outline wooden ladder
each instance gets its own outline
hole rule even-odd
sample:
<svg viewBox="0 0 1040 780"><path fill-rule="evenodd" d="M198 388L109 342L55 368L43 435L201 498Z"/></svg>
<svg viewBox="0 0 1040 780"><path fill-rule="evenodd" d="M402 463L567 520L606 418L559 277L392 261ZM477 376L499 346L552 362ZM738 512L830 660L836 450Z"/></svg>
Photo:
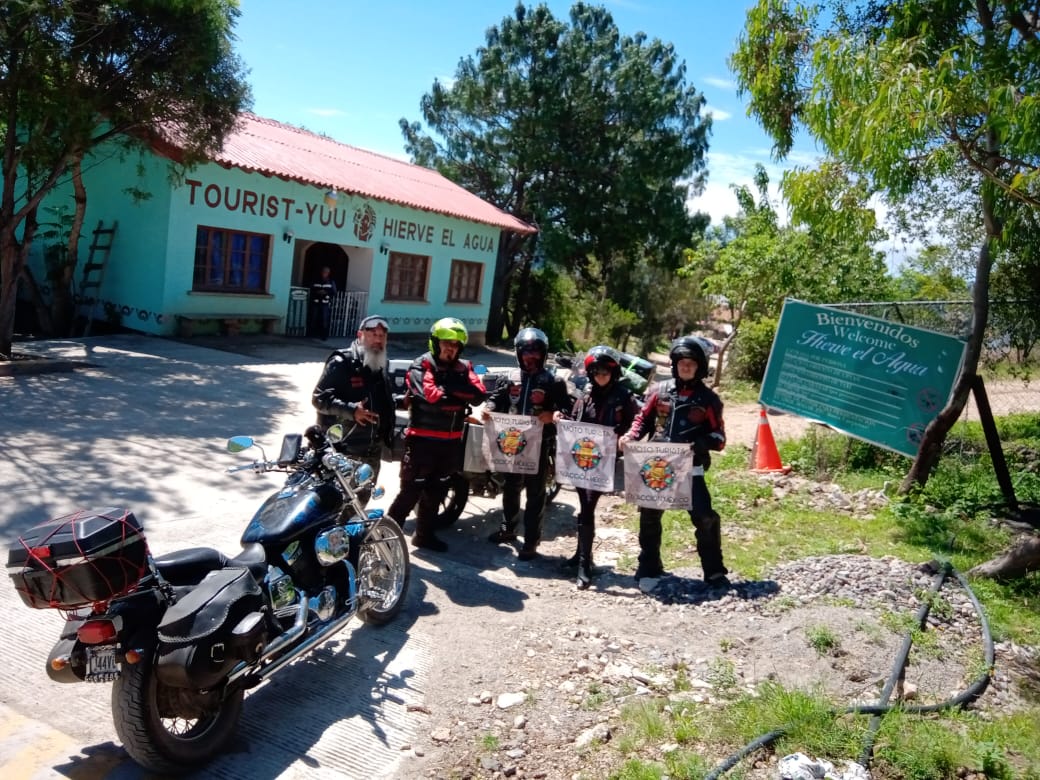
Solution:
<svg viewBox="0 0 1040 780"><path fill-rule="evenodd" d="M103 221L99 220L98 225L94 230L87 260L83 267L79 289L81 305L84 310L86 320L83 333L84 337L89 336L97 306L100 301L100 291L106 265L109 257L118 223L114 220L110 228L105 228Z"/></svg>

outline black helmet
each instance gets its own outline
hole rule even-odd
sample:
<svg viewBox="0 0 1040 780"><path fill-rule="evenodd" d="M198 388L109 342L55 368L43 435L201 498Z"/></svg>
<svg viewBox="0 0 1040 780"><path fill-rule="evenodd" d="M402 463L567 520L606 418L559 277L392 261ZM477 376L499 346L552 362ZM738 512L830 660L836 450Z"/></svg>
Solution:
<svg viewBox="0 0 1040 780"><path fill-rule="evenodd" d="M617 381L621 374L621 356L619 352L611 347L603 345L591 347L584 360L585 373L590 376L593 368L607 368L611 375L612 381Z"/></svg>
<svg viewBox="0 0 1040 780"><path fill-rule="evenodd" d="M541 363L543 367L548 354L548 339L545 333L538 328L530 327L526 327L519 332L514 340L514 347L518 363L522 368L523 364L521 357L521 352L534 351L539 352L541 357Z"/></svg>
<svg viewBox="0 0 1040 780"><path fill-rule="evenodd" d="M459 356L468 341L468 333L465 325L458 318L446 317L435 322L431 327L429 339L430 351L436 360L439 355L439 346L441 340L460 342Z"/></svg>
<svg viewBox="0 0 1040 780"><path fill-rule="evenodd" d="M670 348L669 355L673 378L678 379L676 367L679 360L687 358L695 360L698 364L694 379L704 379L708 374L708 363L707 354L714 351L713 347L707 346L700 338L693 336L684 336L673 341Z"/></svg>

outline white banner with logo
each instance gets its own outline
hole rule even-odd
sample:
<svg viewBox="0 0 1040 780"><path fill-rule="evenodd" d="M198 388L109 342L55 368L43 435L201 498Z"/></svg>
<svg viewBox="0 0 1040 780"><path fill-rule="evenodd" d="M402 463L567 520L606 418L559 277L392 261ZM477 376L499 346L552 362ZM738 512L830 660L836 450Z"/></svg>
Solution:
<svg viewBox="0 0 1040 780"><path fill-rule="evenodd" d="M481 425L469 423L467 425L463 470L467 472L481 473L489 470L483 451L484 429Z"/></svg>
<svg viewBox="0 0 1040 780"><path fill-rule="evenodd" d="M694 472L693 455L689 444L663 443L645 443L629 442L624 448L624 463L625 501L641 507L667 509L692 509L692 476ZM698 466L697 471L703 475L703 469Z"/></svg>
<svg viewBox="0 0 1040 780"><path fill-rule="evenodd" d="M494 472L532 475L538 473L543 424L533 416L490 413L490 419L484 421L483 453L489 469Z"/></svg>
<svg viewBox="0 0 1040 780"><path fill-rule="evenodd" d="M612 427L564 420L557 423L556 466L556 480L561 483L601 492L614 492L614 472L617 437Z"/></svg>

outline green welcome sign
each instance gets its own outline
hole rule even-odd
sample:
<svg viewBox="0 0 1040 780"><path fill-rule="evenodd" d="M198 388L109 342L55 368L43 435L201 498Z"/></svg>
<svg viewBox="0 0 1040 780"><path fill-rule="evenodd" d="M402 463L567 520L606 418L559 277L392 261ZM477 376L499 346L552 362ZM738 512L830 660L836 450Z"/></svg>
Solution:
<svg viewBox="0 0 1040 780"><path fill-rule="evenodd" d="M916 456L925 428L947 403L962 360L965 343L955 338L930 331L859 314L790 300L785 302L767 366L759 399L763 405L818 421L850 435L912 457Z"/></svg>

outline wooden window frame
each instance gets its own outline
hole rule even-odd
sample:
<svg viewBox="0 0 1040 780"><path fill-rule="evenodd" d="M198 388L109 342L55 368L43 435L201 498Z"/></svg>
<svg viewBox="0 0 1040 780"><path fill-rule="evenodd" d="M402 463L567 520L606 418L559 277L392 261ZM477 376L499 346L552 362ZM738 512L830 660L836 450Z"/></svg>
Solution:
<svg viewBox="0 0 1040 780"><path fill-rule="evenodd" d="M452 259L448 288L447 303L480 304L483 285L484 263L456 259Z"/></svg>
<svg viewBox="0 0 1040 780"><path fill-rule="evenodd" d="M192 292L208 292L235 295L269 294L272 244L272 235L200 225L196 233L192 286ZM218 275L221 281L214 282ZM216 268L219 263L219 274Z"/></svg>
<svg viewBox="0 0 1040 780"><path fill-rule="evenodd" d="M428 288L430 276L431 256L397 252L389 252L386 280L384 292L384 301L426 302L428 298Z"/></svg>

